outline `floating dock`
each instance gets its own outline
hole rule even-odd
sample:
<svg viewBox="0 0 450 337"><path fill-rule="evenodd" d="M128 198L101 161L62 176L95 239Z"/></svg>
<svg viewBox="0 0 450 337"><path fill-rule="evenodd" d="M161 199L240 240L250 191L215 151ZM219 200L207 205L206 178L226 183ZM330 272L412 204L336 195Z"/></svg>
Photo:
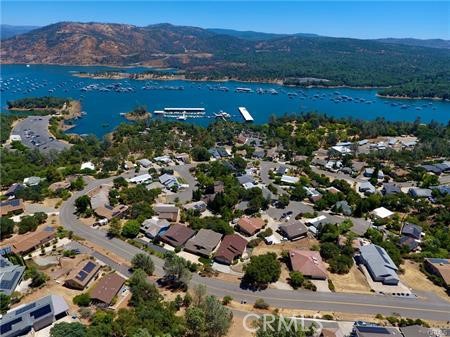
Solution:
<svg viewBox="0 0 450 337"><path fill-rule="evenodd" d="M249 122L254 121L253 117L251 115L245 107L240 107L238 108L239 110L246 122Z"/></svg>

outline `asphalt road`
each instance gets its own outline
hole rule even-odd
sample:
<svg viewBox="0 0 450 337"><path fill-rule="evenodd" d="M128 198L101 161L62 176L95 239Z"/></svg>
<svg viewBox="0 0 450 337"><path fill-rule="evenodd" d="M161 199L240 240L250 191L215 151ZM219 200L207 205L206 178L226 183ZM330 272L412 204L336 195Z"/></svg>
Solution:
<svg viewBox="0 0 450 337"><path fill-rule="evenodd" d="M191 284L205 284L210 293L220 297L228 295L239 301L243 300L253 304L257 298L262 298L273 307L301 309L368 314L376 314L391 315L396 312L404 317L450 321L450 303L433 296L422 298L401 298L377 295L338 293L318 293L305 290L290 291L270 288L259 291L254 291L243 289L237 284L211 278L205 278L195 274L192 279ZM72 231L77 235L100 246L113 253L129 261L135 254L143 251L121 240L108 238L105 232L85 225L74 215L74 200L79 196L98 185L111 182L113 178L95 180L90 182L83 191L78 192L62 204L60 211L60 219L63 226ZM152 255L155 265L155 275L162 275L163 260Z"/></svg>
<svg viewBox="0 0 450 337"><path fill-rule="evenodd" d="M33 149L37 149L42 152L59 151L69 148L70 145L56 139L50 135L48 129L50 116L30 116L18 122L11 134L16 135L20 135L23 144L29 148Z"/></svg>

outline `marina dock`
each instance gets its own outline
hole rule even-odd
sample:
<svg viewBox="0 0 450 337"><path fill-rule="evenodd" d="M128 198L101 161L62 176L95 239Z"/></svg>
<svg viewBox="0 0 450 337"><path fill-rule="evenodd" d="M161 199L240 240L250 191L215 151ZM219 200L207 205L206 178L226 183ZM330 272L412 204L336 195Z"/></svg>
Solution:
<svg viewBox="0 0 450 337"><path fill-rule="evenodd" d="M240 107L238 108L239 110L246 122L249 122L254 121L253 117L251 115L245 107Z"/></svg>

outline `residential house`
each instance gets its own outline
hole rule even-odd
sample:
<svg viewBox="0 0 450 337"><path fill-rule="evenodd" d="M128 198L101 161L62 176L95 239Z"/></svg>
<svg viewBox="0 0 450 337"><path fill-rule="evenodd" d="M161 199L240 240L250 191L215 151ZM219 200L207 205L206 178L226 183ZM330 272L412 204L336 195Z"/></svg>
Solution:
<svg viewBox="0 0 450 337"><path fill-rule="evenodd" d="M249 175L240 175L242 176L238 176L237 178L240 184L243 185L250 183L253 184L255 183L255 181L253 177Z"/></svg>
<svg viewBox="0 0 450 337"><path fill-rule="evenodd" d="M170 226L170 223L165 219L160 219L156 217L154 217L150 219L147 219L141 224L140 229L142 233L143 231L145 235L150 238L153 239L162 235L167 231Z"/></svg>
<svg viewBox="0 0 450 337"><path fill-rule="evenodd" d="M94 277L100 269L100 265L92 261L86 261L88 262L83 262L69 274L64 283L65 287L81 290L83 290L87 285Z"/></svg>
<svg viewBox="0 0 450 337"><path fill-rule="evenodd" d="M265 226L265 222L262 218L256 217L244 217L246 216L242 217L238 220L237 225L238 229L243 233L249 236L252 236L258 232Z"/></svg>
<svg viewBox="0 0 450 337"><path fill-rule="evenodd" d="M281 176L286 174L288 170L286 166L282 165L277 168L276 173L277 175L281 175Z"/></svg>
<svg viewBox="0 0 450 337"><path fill-rule="evenodd" d="M107 205L101 206L94 209L95 214L99 217L102 218L106 219L109 221L113 219L114 218L120 218L124 216L128 210L128 206L126 205L120 204L115 206Z"/></svg>
<svg viewBox="0 0 450 337"><path fill-rule="evenodd" d="M384 248L373 244L371 244L360 247L360 255L361 261L364 265L375 282L381 282L387 285L397 285L399 282L399 278L396 272L397 272L398 268L387 253Z"/></svg>
<svg viewBox="0 0 450 337"><path fill-rule="evenodd" d="M82 171L87 169L88 170L95 171L95 166L92 162L88 161L89 162L85 162L81 164L80 169Z"/></svg>
<svg viewBox="0 0 450 337"><path fill-rule="evenodd" d="M375 172L375 169L373 168L366 168L364 171L363 175L366 177L371 178ZM378 170L377 177L375 178L382 180L380 179L384 179L384 174L382 170Z"/></svg>
<svg viewBox="0 0 450 337"><path fill-rule="evenodd" d="M160 183L164 185L166 188L170 189L174 187L178 187L179 185L177 178L173 175L165 173L166 174L161 175L159 178Z"/></svg>
<svg viewBox="0 0 450 337"><path fill-rule="evenodd" d="M442 333L440 333L434 329L429 328L418 325L412 325L408 326L400 327L400 330L403 336L404 337L440 337Z"/></svg>
<svg viewBox="0 0 450 337"><path fill-rule="evenodd" d="M450 194L450 186L448 185L439 185L441 186L432 187L441 193L443 195L445 195Z"/></svg>
<svg viewBox="0 0 450 337"><path fill-rule="evenodd" d="M256 149L255 150L252 155L253 158L260 159L264 158L265 154L265 153L264 149L258 148Z"/></svg>
<svg viewBox="0 0 450 337"><path fill-rule="evenodd" d="M333 208L334 208L334 211L338 213L342 213L343 215L350 216L352 213L352 209L351 207L346 200L342 200L337 202L336 203Z"/></svg>
<svg viewBox="0 0 450 337"><path fill-rule="evenodd" d="M183 205L183 208L187 210L192 210L197 211L201 213L205 211L207 208L207 204L205 201L201 200L199 201L193 202ZM212 198L211 202L213 200ZM214 195L215 197L215 194Z"/></svg>
<svg viewBox="0 0 450 337"><path fill-rule="evenodd" d="M338 327L334 328L325 328L321 329L321 331L319 337L344 337L345 335L342 330Z"/></svg>
<svg viewBox="0 0 450 337"><path fill-rule="evenodd" d="M164 156L159 156L152 159L156 162L160 162L161 163L168 164L172 161L171 160L170 156L166 155L162 155Z"/></svg>
<svg viewBox="0 0 450 337"><path fill-rule="evenodd" d="M375 209L371 212L374 217L378 219L385 219L389 218L395 214L395 213L392 212L384 207L380 207Z"/></svg>
<svg viewBox="0 0 450 337"><path fill-rule="evenodd" d="M181 162L185 164L189 164L191 162L189 154L185 153L175 154L175 159L176 159Z"/></svg>
<svg viewBox="0 0 450 337"><path fill-rule="evenodd" d="M94 285L90 292L90 296L93 303L100 307L109 307L112 303L123 287L125 283L126 279L114 272L103 277Z"/></svg>
<svg viewBox="0 0 450 337"><path fill-rule="evenodd" d="M420 240L422 236L423 230L421 226L415 224L409 223L405 223L402 228L401 233L401 234L405 236L412 237L413 239Z"/></svg>
<svg viewBox="0 0 450 337"><path fill-rule="evenodd" d="M49 295L39 299L16 307L10 310L1 317L0 324L1 337L14 337L27 335L40 330L52 324L56 321L68 315L69 308L63 297L56 295Z"/></svg>
<svg viewBox="0 0 450 337"><path fill-rule="evenodd" d="M321 231L323 227L327 224L331 223L330 219L324 215L320 215L314 218L305 219L305 223L308 227L309 230L314 234L316 234Z"/></svg>
<svg viewBox="0 0 450 337"><path fill-rule="evenodd" d="M4 196L9 197L7 198L14 197L15 197L16 193L22 189L26 187L25 186L19 183L13 183L8 189L5 193Z"/></svg>
<svg viewBox="0 0 450 337"><path fill-rule="evenodd" d="M351 155L352 151L349 146L337 145L331 147L328 152L330 157L339 156Z"/></svg>
<svg viewBox="0 0 450 337"><path fill-rule="evenodd" d="M450 289L450 259L438 258L426 258L424 261L424 266L426 270L430 273L439 277L442 278L448 289L449 287Z"/></svg>
<svg viewBox="0 0 450 337"><path fill-rule="evenodd" d="M174 247L180 247L184 245L190 238L194 236L195 231L188 227L180 224L173 224L161 237L161 241L162 241Z"/></svg>
<svg viewBox="0 0 450 337"><path fill-rule="evenodd" d="M38 231L34 232L30 232L26 234L20 236L16 239L12 245L12 249L14 253L23 255L35 250L36 249L41 246L55 238L56 234L56 231L54 227L46 227L45 229Z"/></svg>
<svg viewBox="0 0 450 337"><path fill-rule="evenodd" d="M353 328L352 336L359 337L403 337L401 333L396 328L392 327L386 327L378 326L374 324L362 324L360 325L356 324Z"/></svg>
<svg viewBox="0 0 450 337"><path fill-rule="evenodd" d="M408 194L415 198L428 198L432 197L432 190L427 188L411 187L410 189L409 187Z"/></svg>
<svg viewBox="0 0 450 337"><path fill-rule="evenodd" d="M233 263L233 261L240 257L244 253L246 248L247 242L244 238L237 234L228 234L230 235L225 235L216 252L214 256L215 261L220 263L229 265Z"/></svg>
<svg viewBox="0 0 450 337"><path fill-rule="evenodd" d="M323 280L327 279L327 272L319 252L315 251L311 251L296 249L292 249L289 253L290 262L292 270L300 272L307 278Z"/></svg>
<svg viewBox="0 0 450 337"><path fill-rule="evenodd" d="M322 194L312 187L308 187L304 186L303 189L305 190L309 200L314 203L318 201L322 198Z"/></svg>
<svg viewBox="0 0 450 337"><path fill-rule="evenodd" d="M0 255L0 293L10 296L15 290L17 286L21 281L23 275L25 271L25 267L20 265L16 265L11 262L6 258Z"/></svg>
<svg viewBox="0 0 450 337"><path fill-rule="evenodd" d="M152 175L147 173L145 174L140 175L130 178L129 178L126 180L130 183L139 184L144 184L148 183L152 181Z"/></svg>
<svg viewBox="0 0 450 337"><path fill-rule="evenodd" d="M148 159L146 158L142 158L144 159L137 160L137 162L141 167L146 168L150 168L152 166L152 162Z"/></svg>
<svg viewBox="0 0 450 337"><path fill-rule="evenodd" d="M299 178L297 177L286 175L286 174L281 177L281 181L282 183L291 184L295 184L299 182Z"/></svg>
<svg viewBox="0 0 450 337"><path fill-rule="evenodd" d="M400 188L397 184L393 183L385 183L383 184L382 193L383 195L387 195L398 194L402 193L401 189Z"/></svg>
<svg viewBox="0 0 450 337"><path fill-rule="evenodd" d="M42 179L40 177L34 176L30 176L32 177L28 177L23 180L23 184L29 187L38 185L41 181Z"/></svg>
<svg viewBox="0 0 450 337"><path fill-rule="evenodd" d="M161 219L165 219L171 222L175 222L178 221L179 215L179 208L172 204L157 204L153 206L154 211L159 218Z"/></svg>
<svg viewBox="0 0 450 337"><path fill-rule="evenodd" d="M308 230L304 223L300 221L295 221L295 222L287 224L280 225L279 228L280 234L287 238L289 240L294 241L307 237L307 234Z"/></svg>
<svg viewBox="0 0 450 337"><path fill-rule="evenodd" d="M24 205L22 201L22 199L11 199L4 201L0 202L0 216L5 216L11 214L16 214L20 213L24 211Z"/></svg>
<svg viewBox="0 0 450 337"><path fill-rule="evenodd" d="M184 250L189 252L195 254L208 258L219 243L222 237L222 234L213 231L208 229L200 229L195 236L188 240L185 245Z"/></svg>
<svg viewBox="0 0 450 337"><path fill-rule="evenodd" d="M368 181L364 181L359 184L359 192L361 192L367 195L372 194L373 194L376 192L376 188Z"/></svg>

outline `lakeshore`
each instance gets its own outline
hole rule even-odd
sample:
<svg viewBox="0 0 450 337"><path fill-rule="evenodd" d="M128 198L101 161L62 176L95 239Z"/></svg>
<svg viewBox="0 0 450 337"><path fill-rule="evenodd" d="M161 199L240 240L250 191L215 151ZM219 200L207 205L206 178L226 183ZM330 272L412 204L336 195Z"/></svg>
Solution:
<svg viewBox="0 0 450 337"><path fill-rule="evenodd" d="M137 106L146 106L149 111L162 110L167 107L182 108L205 108L205 114L197 118L188 118L185 122L206 126L215 121L221 111L228 113L230 120L244 122L237 107L245 107L254 118L253 124L266 124L272 116L297 115L308 112L315 111L335 117L346 117L365 120L380 118L409 121L419 118L425 123L435 120L446 124L450 119L449 113L450 103L441 100L425 99L410 100L379 97L375 88L318 87L301 87L281 85L277 83L262 83L242 82L231 79L224 81L190 80L170 79L171 73L166 73L167 78L147 80L108 78L93 79L73 76L77 73L119 73L123 76L148 70L148 68L122 68L34 65L27 67L23 65L2 65L2 85L1 106L5 107L7 101L26 97L52 96L57 97L69 97L74 101L78 101L82 107L77 108L78 113L60 126L77 135L90 134L102 137L116 128L118 124L133 122L124 117L124 112L130 112ZM237 92L237 88L246 88L249 92ZM162 116L152 116L152 118L165 118Z"/></svg>

